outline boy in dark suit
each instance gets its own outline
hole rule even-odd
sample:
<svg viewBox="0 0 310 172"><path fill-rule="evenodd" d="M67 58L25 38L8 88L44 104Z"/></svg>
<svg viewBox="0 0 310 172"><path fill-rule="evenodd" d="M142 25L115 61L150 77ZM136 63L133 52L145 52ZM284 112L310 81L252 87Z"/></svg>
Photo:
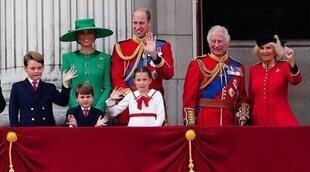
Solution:
<svg viewBox="0 0 310 172"><path fill-rule="evenodd" d="M66 124L70 127L88 127L93 126L98 127L105 126L109 120L106 114L99 109L96 108L92 106L92 103L94 99L94 93L93 88L90 84L86 83L80 83L77 87L75 93L77 98L78 106L71 108L67 110L66 119Z"/></svg>
<svg viewBox="0 0 310 172"><path fill-rule="evenodd" d="M27 78L23 81L18 82L13 84L12 87L10 96L9 111L10 126L14 127L25 126L55 126L55 120L53 114L53 109L52 107L54 103L60 106L66 106L68 105L70 89L68 87L68 81L77 76L75 74L75 69L71 68L68 72L64 71L63 76L63 83L62 88L60 93L54 84L43 82L41 78L44 68L44 60L42 55L37 52L31 51L26 53L24 57L24 69L27 74Z"/></svg>

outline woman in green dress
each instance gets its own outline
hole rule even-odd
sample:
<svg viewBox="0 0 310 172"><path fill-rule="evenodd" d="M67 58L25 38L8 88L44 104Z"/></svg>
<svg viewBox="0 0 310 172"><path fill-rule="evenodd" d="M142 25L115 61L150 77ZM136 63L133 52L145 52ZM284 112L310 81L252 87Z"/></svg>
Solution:
<svg viewBox="0 0 310 172"><path fill-rule="evenodd" d="M70 82L71 91L69 105L70 109L72 107L79 106L76 100L75 91L76 86L81 83L89 83L94 89L94 97L93 106L105 112L106 106L105 101L109 96L111 92L112 88L111 84L110 75L111 55L96 50L93 45L96 38L101 38L109 36L113 34L111 30L103 28L96 27L93 19L79 19L75 21L75 30L71 30L66 33L60 37L60 41L65 42L77 41L80 45L80 49L76 51L63 54L62 59L62 71L68 71L72 67L76 68L76 74L79 75Z"/></svg>

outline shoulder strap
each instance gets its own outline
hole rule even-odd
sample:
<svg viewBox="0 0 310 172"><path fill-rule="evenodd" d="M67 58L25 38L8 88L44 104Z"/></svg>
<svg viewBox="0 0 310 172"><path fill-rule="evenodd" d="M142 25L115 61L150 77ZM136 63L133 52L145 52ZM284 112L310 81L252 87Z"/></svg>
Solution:
<svg viewBox="0 0 310 172"><path fill-rule="evenodd" d="M213 70L208 70L204 64L201 60L202 59L195 59L197 62L199 66L199 68L201 72L204 76L205 77L204 81L200 87L199 88L200 90L203 89L213 81L219 72L220 70L220 65L218 64L215 66ZM209 77L210 77L209 79L208 77ZM208 79L207 81L207 77Z"/></svg>
<svg viewBox="0 0 310 172"><path fill-rule="evenodd" d="M143 52L143 48L141 44L139 44L133 53L134 54L129 55L131 56L126 56L123 54L119 43L116 43L115 48L116 51L120 58L124 60L130 60L137 56L138 53L138 57L139 55L140 57Z"/></svg>

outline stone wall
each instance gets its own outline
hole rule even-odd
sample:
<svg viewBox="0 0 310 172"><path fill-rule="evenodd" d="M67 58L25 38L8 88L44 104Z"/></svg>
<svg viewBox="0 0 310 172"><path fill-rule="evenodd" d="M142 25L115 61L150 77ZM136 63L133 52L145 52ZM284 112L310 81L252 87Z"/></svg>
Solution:
<svg viewBox="0 0 310 172"><path fill-rule="evenodd" d="M132 0L124 1L96 0L90 1L82 0L72 1L68 0L56 1L51 0L33 1L22 1L14 4L12 0L2 0L0 4L0 10L1 14L0 23L0 45L1 83L8 103L10 87L13 82L24 79L25 77L22 65L22 58L24 53L29 50L37 50L44 53L45 57L48 58L45 68L44 78L48 81L55 82L60 89L60 74L59 70L61 54L64 52L76 49L77 43L61 43L58 41L59 35L64 33L72 27L76 17L96 17L96 25L111 28L114 32L113 36L103 40L96 40L96 48L111 53L114 43L131 37L131 11L137 7L145 7L151 10L153 23L152 30L158 37L166 40L171 43L175 62L175 76L170 80L164 82L167 104L168 117L170 125L182 125L182 101L184 77L189 62L192 57L197 55L194 48L196 43L195 32L196 28L195 13L195 0L159 0L155 1L151 0ZM307 57L310 54L309 41L301 40L303 41L288 41L288 45L292 46L296 52L296 59L301 71L303 75L303 80L300 85L290 87L290 100L293 110L302 125L310 124L310 115L307 115L310 107L310 95L308 87L310 85L309 74L310 58ZM233 40L229 50L229 54L246 65L247 75L249 66L258 61L252 55L252 48L254 45L254 41L237 41ZM64 113L67 108L54 107L58 125L63 124ZM0 126L8 126L7 106L6 110L0 115Z"/></svg>

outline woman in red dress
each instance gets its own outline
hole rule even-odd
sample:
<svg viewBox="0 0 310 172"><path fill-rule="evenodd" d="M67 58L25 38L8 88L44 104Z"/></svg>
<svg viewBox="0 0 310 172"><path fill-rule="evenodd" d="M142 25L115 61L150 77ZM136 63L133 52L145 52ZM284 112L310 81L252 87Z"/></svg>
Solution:
<svg viewBox="0 0 310 172"><path fill-rule="evenodd" d="M298 85L301 82L302 78L301 74L296 64L294 57L294 50L285 46L283 47L277 35L269 34L270 33L260 36L256 41L256 45L253 51L255 55L260 58L260 62L251 66L249 73L249 96L252 118L252 124L258 126L297 126L298 122L292 111L288 101L288 84ZM278 59L284 56L287 60L280 60Z"/></svg>

